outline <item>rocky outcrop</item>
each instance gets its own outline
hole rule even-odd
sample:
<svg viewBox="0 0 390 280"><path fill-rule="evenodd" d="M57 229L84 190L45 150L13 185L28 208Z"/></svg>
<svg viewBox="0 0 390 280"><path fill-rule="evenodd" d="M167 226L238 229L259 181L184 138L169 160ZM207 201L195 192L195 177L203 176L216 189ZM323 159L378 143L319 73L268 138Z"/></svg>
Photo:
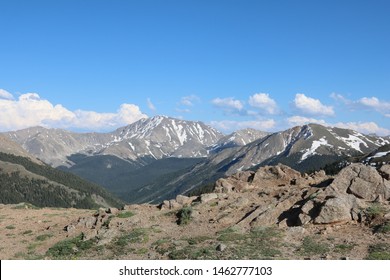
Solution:
<svg viewBox="0 0 390 280"><path fill-rule="evenodd" d="M162 210L171 209L180 209L185 206L190 205L191 205L192 202L198 198L199 197L194 196L192 197L188 197L183 195L179 195L175 199L162 201L164 202L158 207Z"/></svg>
<svg viewBox="0 0 390 280"><path fill-rule="evenodd" d="M236 193L257 192L262 199L256 201L250 209L239 207L246 214L236 224L246 227L251 227L277 224L281 226L295 226L304 225L309 223L320 224L346 223L352 221L363 222L365 215L365 211L371 203L388 201L390 197L390 165L385 165L378 171L372 167L361 164L353 164L345 168L334 178L327 176L324 171L319 171L309 175L300 173L286 166L280 165L261 167L256 172L252 171L240 172L227 178L219 179L215 185L215 192L229 194ZM224 215L223 221L233 221Z"/></svg>
<svg viewBox="0 0 390 280"><path fill-rule="evenodd" d="M339 174L334 177L327 176L322 170L309 175L300 173L284 165L262 167L255 171L240 172L232 176L218 180L215 184L214 192L192 197L179 195L174 199L165 201L158 207L149 204L133 205L125 206L123 210L112 208L106 209L102 208L92 216L81 218L64 228L68 235L74 235L81 230L88 239L96 238L98 245L111 244L123 238L125 231L133 231L149 229L149 235L160 234L164 236L171 236L182 232L185 228L177 223L178 215L183 208L189 209L187 235L215 233L223 229L232 229L241 233L249 232L256 229L276 226L298 238L307 231L312 232L311 228L315 228L322 234L327 234L335 227L368 225L373 228L387 223L390 219L390 202L390 183L388 179L390 166L384 166L378 171L371 167L360 164L353 164L344 168ZM379 205L382 212L380 219L376 224L372 223L372 205ZM220 253L230 249L222 244L215 249Z"/></svg>
<svg viewBox="0 0 390 280"><path fill-rule="evenodd" d="M390 186L385 172L390 166L381 167L383 171L378 171L374 168L360 164L353 164L341 170L330 185L317 193L315 197L307 200L305 204L302 206L299 218L302 224L310 222L321 224L330 224L350 221L352 220L361 222L364 217L364 211L368 206L369 203L386 201L390 199Z"/></svg>

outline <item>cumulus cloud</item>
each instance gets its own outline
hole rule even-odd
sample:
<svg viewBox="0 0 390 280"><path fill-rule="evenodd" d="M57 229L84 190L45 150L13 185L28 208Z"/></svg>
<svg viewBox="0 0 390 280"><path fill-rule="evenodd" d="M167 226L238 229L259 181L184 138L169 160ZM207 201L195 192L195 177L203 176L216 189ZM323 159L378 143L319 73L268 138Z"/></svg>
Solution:
<svg viewBox="0 0 390 280"><path fill-rule="evenodd" d="M238 113L243 110L244 106L244 104L239 100L235 99L231 97L227 97L229 98L217 98L212 100L212 104L217 107L222 109L226 112L224 113Z"/></svg>
<svg viewBox="0 0 390 280"><path fill-rule="evenodd" d="M332 116L335 114L332 106L327 106L322 104L320 100L312 98L300 93L299 93L295 95L294 103L295 107L303 113L306 114L310 115L325 116Z"/></svg>
<svg viewBox="0 0 390 280"><path fill-rule="evenodd" d="M265 93L258 93L251 96L249 98L249 105L255 108L257 108L263 110L269 114L276 114L278 111L278 107L276 103L273 99L269 97L269 94Z"/></svg>
<svg viewBox="0 0 390 280"><path fill-rule="evenodd" d="M54 105L47 100L43 99L36 93L27 93L19 96L17 100L0 99L0 130L15 130L33 126L43 126L63 128L88 129L92 129L100 131L115 128L122 125L127 125L147 116L141 112L138 106L131 104L122 104L116 113L100 113L92 111L87 111L81 110L71 111L59 104Z"/></svg>
<svg viewBox="0 0 390 280"><path fill-rule="evenodd" d="M152 111L156 111L156 107L155 106L152 102L150 98L147 98L147 104L148 108Z"/></svg>
<svg viewBox="0 0 390 280"><path fill-rule="evenodd" d="M298 126L307 124L312 123L320 124L323 125L327 125L326 121L324 120L319 119L311 118L300 116L293 116L288 118L287 119L287 123L291 126Z"/></svg>
<svg viewBox="0 0 390 280"><path fill-rule="evenodd" d="M287 122L289 126L297 126L312 123L320 124L320 125L332 127L336 127L354 130L364 134L374 134L384 136L390 135L390 129L380 127L377 123L373 122L348 122L328 123L324 120L321 119L309 118L301 116L291 116L293 117L287 118Z"/></svg>
<svg viewBox="0 0 390 280"><path fill-rule="evenodd" d="M200 98L198 96L194 95L189 95L191 96L185 96L181 98L180 103L181 105L188 106L194 106L194 103L199 102L200 102Z"/></svg>
<svg viewBox="0 0 390 280"><path fill-rule="evenodd" d="M384 101L385 100L380 100L376 97L364 97L359 100L358 101L359 104L363 106L367 109L371 109L376 111L382 114L387 117L390 115L390 102Z"/></svg>
<svg viewBox="0 0 390 280"><path fill-rule="evenodd" d="M14 99L13 95L7 91L3 89L0 89L0 99L5 99L10 100Z"/></svg>
<svg viewBox="0 0 390 280"><path fill-rule="evenodd" d="M390 131L389 129L378 126L375 122L351 122L343 123L345 122L340 122L333 125L332 126L349 129L355 130L365 134L375 134L385 136L390 135Z"/></svg>
<svg viewBox="0 0 390 280"><path fill-rule="evenodd" d="M356 100L351 100L347 98L346 99L343 95L339 94L331 93L331 97L336 100L339 101L345 105L351 110L359 110L363 109L364 110L375 111L385 116L386 117L390 117L390 103L389 101L381 100L376 97L364 97L360 99Z"/></svg>
<svg viewBox="0 0 390 280"><path fill-rule="evenodd" d="M229 120L217 121L213 121L209 124L213 127L219 130L227 133L238 130L247 128L251 128L264 131L268 131L274 128L276 124L276 121L272 119L267 119L269 120L264 120L242 121L233 121Z"/></svg>

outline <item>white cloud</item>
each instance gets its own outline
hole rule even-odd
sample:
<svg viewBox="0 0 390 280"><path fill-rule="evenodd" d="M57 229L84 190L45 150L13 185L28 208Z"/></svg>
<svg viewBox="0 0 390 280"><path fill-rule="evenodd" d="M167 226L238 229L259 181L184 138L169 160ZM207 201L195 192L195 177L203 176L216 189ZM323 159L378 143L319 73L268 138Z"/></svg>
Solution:
<svg viewBox="0 0 390 280"><path fill-rule="evenodd" d="M320 124L323 125L327 125L326 121L318 119L305 117L301 116L294 116L287 118L287 121L290 126L298 126L307 124L312 123Z"/></svg>
<svg viewBox="0 0 390 280"><path fill-rule="evenodd" d="M258 130L267 131L268 131L274 128L276 124L275 120L271 119L266 120L244 121L233 121L229 120L217 121L211 121L210 124L213 127L219 130L227 133L238 130L248 128L253 128Z"/></svg>
<svg viewBox="0 0 390 280"><path fill-rule="evenodd" d="M379 135L384 136L390 135L390 129L384 128L380 126L374 122L348 122L328 123L324 120L320 119L310 118L299 116L294 116L286 119L289 126L297 126L312 123L320 124L320 125L332 127L336 127L354 130L364 134L375 134Z"/></svg>
<svg viewBox="0 0 390 280"><path fill-rule="evenodd" d="M244 107L243 103L239 100L235 99L231 97L227 97L229 98L217 98L212 100L212 104L217 107L220 108L221 108L227 113L236 113L241 111Z"/></svg>
<svg viewBox="0 0 390 280"><path fill-rule="evenodd" d="M152 102L150 98L147 98L147 104L148 108L152 111L156 111L156 107L155 106Z"/></svg>
<svg viewBox="0 0 390 280"><path fill-rule="evenodd" d="M329 96L333 99L338 102L345 103L343 104L351 105L352 101L344 97L343 95L335 93L333 93Z"/></svg>
<svg viewBox="0 0 390 280"><path fill-rule="evenodd" d="M194 106L194 103L199 102L200 102L200 98L198 96L194 95L189 95L191 96L185 96L181 98L180 104L186 106Z"/></svg>
<svg viewBox="0 0 390 280"><path fill-rule="evenodd" d="M299 93L295 95L294 103L295 107L303 113L305 114L323 116L332 116L335 114L333 108L330 106L323 105L320 101L320 100L308 97L303 94Z"/></svg>
<svg viewBox="0 0 390 280"><path fill-rule="evenodd" d="M13 95L7 91L3 89L0 89L0 99L5 99L10 100L14 99Z"/></svg>
<svg viewBox="0 0 390 280"><path fill-rule="evenodd" d="M345 122L340 122L333 125L332 126L349 129L355 130L365 134L375 134L385 136L390 135L390 130L386 128L383 128L379 126L374 122L351 122L343 123Z"/></svg>
<svg viewBox="0 0 390 280"><path fill-rule="evenodd" d="M269 97L269 94L265 93L258 93L251 96L249 98L249 105L255 108L261 109L266 111L269 114L275 114L278 112L278 108L276 103L273 99Z"/></svg>
<svg viewBox="0 0 390 280"><path fill-rule="evenodd" d="M380 100L376 97L372 97L368 98L369 97L364 97L357 101L357 103L361 105L367 109L371 109L376 111L388 117L390 113L390 102L384 101L385 100Z"/></svg>
<svg viewBox="0 0 390 280"><path fill-rule="evenodd" d="M334 100L340 101L344 104L351 110L370 110L378 112L386 117L390 117L390 102L383 100L381 100L376 97L364 97L358 100L353 101L346 98L340 94L336 94L334 93L330 95Z"/></svg>
<svg viewBox="0 0 390 280"><path fill-rule="evenodd" d="M71 111L59 104L54 105L47 100L41 99L39 95L35 93L27 93L19 96L18 100L10 100L0 99L0 130L15 130L39 125L60 128L91 129L100 131L115 128L122 125L127 125L147 116L141 112L138 106L131 104L122 104L116 113L100 113L92 111L87 111L81 110Z"/></svg>

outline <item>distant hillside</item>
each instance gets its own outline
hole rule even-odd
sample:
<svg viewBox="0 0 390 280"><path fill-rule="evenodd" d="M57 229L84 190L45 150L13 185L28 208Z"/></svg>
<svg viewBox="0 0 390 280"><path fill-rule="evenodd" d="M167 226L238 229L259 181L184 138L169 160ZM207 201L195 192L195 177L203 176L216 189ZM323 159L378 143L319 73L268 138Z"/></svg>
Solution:
<svg viewBox="0 0 390 280"><path fill-rule="evenodd" d="M327 165L344 159L348 157L361 156L374 151L385 144L389 144L389 139L370 135L365 135L352 130L327 127L316 124L299 126L263 137L242 147L236 147L224 149L191 168L186 172L179 173L173 179L154 183L143 187L139 192L148 191L148 202L152 196L154 202L172 198L179 194L192 192L204 187L222 177L229 176L237 172L256 169L261 166L283 163L301 172L308 172L323 168ZM167 191L161 192L162 187Z"/></svg>
<svg viewBox="0 0 390 280"><path fill-rule="evenodd" d="M59 170L53 168L47 165L39 164L33 162L28 158L0 152L0 203L6 204L26 202L42 207L61 207L90 208L107 207L112 206L119 207L123 204L119 200L115 198L102 188L97 185L86 181L72 174Z"/></svg>
<svg viewBox="0 0 390 280"><path fill-rule="evenodd" d="M159 183L161 190L165 189L161 183L168 178L171 178L179 171L192 166L204 160L200 158L169 158L151 161L148 165L143 166L135 162L127 161L112 155L105 155L89 156L78 154L68 158L76 164L68 168L64 166L58 167L62 170L71 172L89 181L94 182L104 187L109 191L129 203L140 202L142 198L146 199L147 191L146 193L138 191L143 186L153 183Z"/></svg>

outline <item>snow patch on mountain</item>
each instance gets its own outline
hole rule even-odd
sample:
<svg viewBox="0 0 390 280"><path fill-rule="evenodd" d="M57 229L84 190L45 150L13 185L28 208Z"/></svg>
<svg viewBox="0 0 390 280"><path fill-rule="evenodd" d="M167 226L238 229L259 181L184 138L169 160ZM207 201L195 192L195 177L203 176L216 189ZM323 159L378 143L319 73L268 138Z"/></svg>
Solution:
<svg viewBox="0 0 390 280"><path fill-rule="evenodd" d="M312 142L312 147L304 151L303 156L302 154L301 161L302 161L313 155L317 154L316 151L319 147L323 146L327 146L333 148L334 146L328 143L325 137L323 137L317 141L316 140Z"/></svg>

